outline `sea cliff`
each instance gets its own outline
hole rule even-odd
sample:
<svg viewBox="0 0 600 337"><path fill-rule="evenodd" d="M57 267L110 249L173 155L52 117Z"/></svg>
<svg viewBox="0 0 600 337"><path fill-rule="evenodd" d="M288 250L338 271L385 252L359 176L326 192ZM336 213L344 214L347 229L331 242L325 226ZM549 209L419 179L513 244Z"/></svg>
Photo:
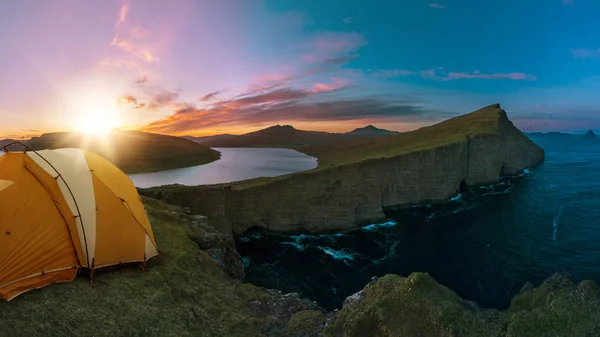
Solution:
<svg viewBox="0 0 600 337"><path fill-rule="evenodd" d="M416 204L444 202L469 187L497 182L504 176L517 174L544 161L544 151L516 128L500 105L495 104L465 115L428 127L402 134L363 140L337 143L329 146L306 148L305 152L318 158L320 166L313 170L274 178L263 178L227 184L191 187L175 185L139 190L142 194L174 204L189 207L193 213L207 216L218 230L238 235L253 227L261 227L272 231L291 232L307 231L312 232L343 231L386 219L385 210L392 208L405 207Z"/></svg>

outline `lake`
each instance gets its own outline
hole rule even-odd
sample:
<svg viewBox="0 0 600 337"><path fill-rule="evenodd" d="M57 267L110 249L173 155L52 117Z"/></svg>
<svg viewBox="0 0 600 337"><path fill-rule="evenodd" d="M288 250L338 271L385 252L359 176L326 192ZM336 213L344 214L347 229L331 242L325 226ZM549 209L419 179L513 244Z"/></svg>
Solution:
<svg viewBox="0 0 600 337"><path fill-rule="evenodd" d="M221 153L221 159L204 165L149 173L130 174L129 176L136 187L144 188L172 184L179 184L192 186L199 185L225 183L261 177L270 177L283 175L291 173L313 169L317 167L317 159L294 150L278 148L214 148Z"/></svg>

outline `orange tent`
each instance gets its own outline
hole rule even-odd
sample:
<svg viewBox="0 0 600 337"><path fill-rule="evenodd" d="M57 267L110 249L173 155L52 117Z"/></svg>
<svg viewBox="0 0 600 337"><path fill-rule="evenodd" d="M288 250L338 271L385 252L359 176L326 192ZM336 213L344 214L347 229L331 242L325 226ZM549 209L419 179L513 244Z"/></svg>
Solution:
<svg viewBox="0 0 600 337"><path fill-rule="evenodd" d="M54 282L71 282L81 267L93 270L108 266L132 262L144 262L158 254L149 220L138 193L130 179L119 169L103 158L93 153L78 149L58 149L37 151L9 152L0 157L0 297L9 300L27 291L45 286Z"/></svg>

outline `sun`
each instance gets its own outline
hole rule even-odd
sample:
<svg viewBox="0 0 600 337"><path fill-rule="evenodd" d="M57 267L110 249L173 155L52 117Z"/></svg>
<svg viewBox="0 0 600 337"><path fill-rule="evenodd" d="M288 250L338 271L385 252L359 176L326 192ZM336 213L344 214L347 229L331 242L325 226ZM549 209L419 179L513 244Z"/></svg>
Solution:
<svg viewBox="0 0 600 337"><path fill-rule="evenodd" d="M73 128L77 131L92 135L105 135L114 129L120 126L120 121L118 117L116 104L95 102L86 104L88 107L80 110L74 123Z"/></svg>

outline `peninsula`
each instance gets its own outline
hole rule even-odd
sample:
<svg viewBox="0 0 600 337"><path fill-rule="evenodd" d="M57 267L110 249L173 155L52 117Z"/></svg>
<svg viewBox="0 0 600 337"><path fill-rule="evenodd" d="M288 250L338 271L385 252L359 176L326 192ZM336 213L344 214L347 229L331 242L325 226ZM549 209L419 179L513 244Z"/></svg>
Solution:
<svg viewBox="0 0 600 337"><path fill-rule="evenodd" d="M23 142L34 150L65 148L81 148L98 154L109 160L126 173L133 173L150 172L194 166L208 163L220 159L220 153L205 146L183 138L136 131L112 131L105 134L90 134L66 132L47 133ZM23 150L22 146L14 145L9 148L14 151ZM14 141L4 140L2 145L7 145Z"/></svg>
<svg viewBox="0 0 600 337"><path fill-rule="evenodd" d="M545 156L544 151L515 127L498 103L432 126L406 133L366 139L358 139L302 148L303 152L318 158L319 166L313 170L272 178L262 178L226 184L199 186L172 185L140 190L142 194L174 204L189 207L193 213L207 216L219 231L240 235L250 228L259 227L272 231L287 232L320 232L350 230L371 223L385 221L387 209L426 203L445 202L468 187L498 182L502 176L517 174L542 162Z"/></svg>

